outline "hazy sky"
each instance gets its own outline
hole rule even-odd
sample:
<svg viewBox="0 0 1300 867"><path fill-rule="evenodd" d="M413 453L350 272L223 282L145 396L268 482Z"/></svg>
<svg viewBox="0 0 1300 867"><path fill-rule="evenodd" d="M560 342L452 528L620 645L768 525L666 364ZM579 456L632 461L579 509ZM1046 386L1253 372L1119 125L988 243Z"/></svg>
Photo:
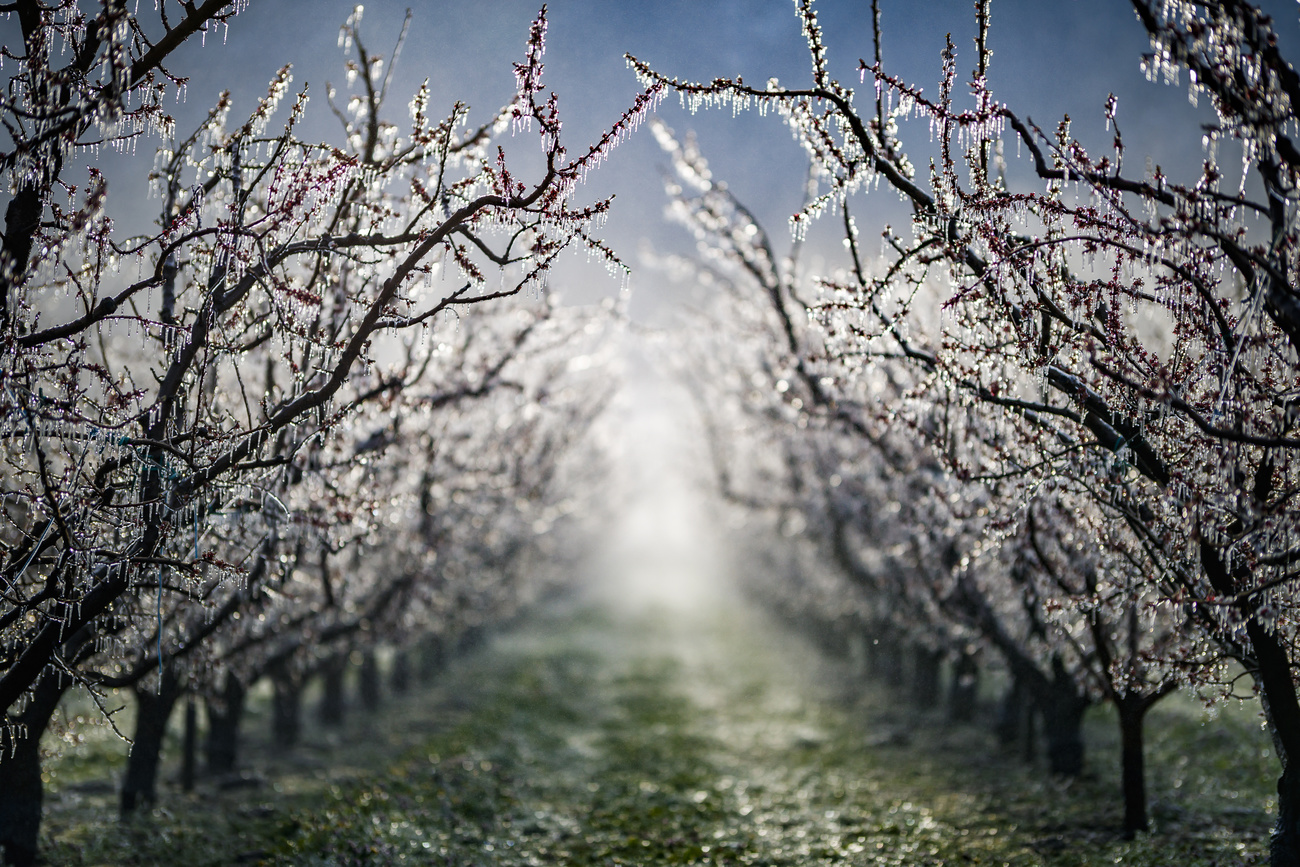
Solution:
<svg viewBox="0 0 1300 867"><path fill-rule="evenodd" d="M622 56L629 51L670 75L698 78L741 75L757 84L775 75L790 86L807 83L809 65L793 1L784 0L555 0L549 4L548 86L560 94L567 146L576 153L609 126L638 90ZM1129 140L1130 159L1149 153L1167 165L1199 156L1198 114L1189 107L1185 89L1147 83L1139 70L1139 57L1149 46L1126 0L993 0L991 80L997 97L1049 129L1066 111L1075 119L1074 133L1104 147L1102 107L1110 91L1120 96L1120 124ZM337 128L324 103L325 82L343 80L338 28L355 4L342 0L253 0L222 35L183 48L171 69L192 78L185 101L176 111L183 124L203 114L221 89L229 88L237 94L236 114L250 106L279 65L293 63L296 83L309 82L316 97L309 114L321 136L334 136ZM461 98L483 118L510 98L513 86L512 64L519 56L538 4L532 0L483 0L477 3L430 0L413 4L413 27L397 69L395 119L403 121L406 101L423 77L432 80L435 115ZM729 111L689 115L670 98L660 115L679 132L695 128L713 167L763 219L774 236L785 240L784 222L798 205L803 158L777 119L752 113L733 119ZM619 195L605 236L634 268L643 244L669 250L689 248L682 230L663 224L662 157L647 129L619 148L580 196ZM952 32L962 76L973 67L973 0L881 0L887 69L935 93L944 34ZM832 73L843 81L857 82L857 58L871 55L869 0L824 0L816 5L828 42ZM389 55L408 3L382 0L366 4L363 29L370 51ZM655 273L640 267L633 279L633 312L638 318L655 319L679 302L683 290L664 286ZM617 292L617 282L577 261L564 267L557 282L567 299L590 300ZM1284 36L1284 54L1300 56L1293 0L1271 0ZM882 194L859 205L859 214L878 207L881 220L901 215L891 195ZM929 143L923 127L911 137L918 149ZM13 24L4 25L6 41L12 40Z"/></svg>

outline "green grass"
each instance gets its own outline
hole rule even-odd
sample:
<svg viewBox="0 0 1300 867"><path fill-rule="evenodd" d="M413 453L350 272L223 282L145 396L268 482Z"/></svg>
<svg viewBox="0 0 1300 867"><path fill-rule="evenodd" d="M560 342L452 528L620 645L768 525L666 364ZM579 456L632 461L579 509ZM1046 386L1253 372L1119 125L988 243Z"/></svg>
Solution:
<svg viewBox="0 0 1300 867"><path fill-rule="evenodd" d="M1230 709L1208 722L1199 707L1179 697L1153 710L1148 728L1154 831L1128 843L1120 838L1116 729L1107 711L1089 719L1090 773L1067 785L1000 753L981 728L952 728L907 712L875 688L854 682L799 641L751 615L673 613L624 617L584 610L543 617L454 668L433 691L390 705L380 719L357 720L343 736L313 732L296 756L273 755L256 734L250 746L268 781L260 790L182 796L168 791L159 810L125 826L112 820L110 797L59 789L44 843L52 864L212 864L359 865L363 864L512 865L1061 865L1124 864L1198 867L1264 864L1274 768L1267 739L1249 708ZM97 759L67 756L54 764L55 780L82 779Z"/></svg>

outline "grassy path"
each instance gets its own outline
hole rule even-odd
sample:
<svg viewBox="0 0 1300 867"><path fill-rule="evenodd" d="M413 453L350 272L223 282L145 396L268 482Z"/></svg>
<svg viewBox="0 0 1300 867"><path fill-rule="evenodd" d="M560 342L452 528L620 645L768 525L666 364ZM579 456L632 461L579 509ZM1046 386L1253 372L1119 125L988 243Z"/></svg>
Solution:
<svg viewBox="0 0 1300 867"><path fill-rule="evenodd" d="M490 676L479 682L474 712L373 785L340 794L331 808L307 816L282 857L288 863L311 863L324 851L343 862L468 864L733 864L764 865L937 863L960 840L964 851L989 855L967 863L1037 863L1031 853L990 833L947 827L927 808L882 789L881 781L849 759L864 752L861 735L827 697L828 684L815 681L816 663L796 646L774 647L763 640L772 636L741 617L721 617L705 625L666 614L622 620L588 611L498 642Z"/></svg>
<svg viewBox="0 0 1300 867"><path fill-rule="evenodd" d="M773 865L1013 865L1130 863L1259 864L1263 815L1244 816L1240 828L1190 821L1174 832L1132 843L1119 842L1111 829L1079 824L1077 812L1110 799L1107 792L1069 792L999 756L979 755L989 748L978 732L949 733L945 742L905 747L888 712L865 715L845 701L834 671L805 646L751 615L720 611L711 616L678 611L626 618L584 609L501 640L474 679L477 695L464 719L395 767L391 778L337 795L331 807L305 814L276 859L280 863L392 863L537 865L694 864Z"/></svg>
<svg viewBox="0 0 1300 867"><path fill-rule="evenodd" d="M434 696L405 704L307 775L287 765L269 774L275 790L172 803L144 824L96 830L53 822L50 863L187 863L514 865L1037 865L1136 864L1225 865L1262 863L1266 819L1260 808L1207 817L1186 806L1165 818L1163 832L1130 844L1116 839L1110 783L1084 781L1067 788L990 752L982 733L921 727L903 738L909 717L892 715L881 698L849 700L833 666L759 618L724 606L709 613L682 610L623 616L584 606L539 617L450 673Z"/></svg>

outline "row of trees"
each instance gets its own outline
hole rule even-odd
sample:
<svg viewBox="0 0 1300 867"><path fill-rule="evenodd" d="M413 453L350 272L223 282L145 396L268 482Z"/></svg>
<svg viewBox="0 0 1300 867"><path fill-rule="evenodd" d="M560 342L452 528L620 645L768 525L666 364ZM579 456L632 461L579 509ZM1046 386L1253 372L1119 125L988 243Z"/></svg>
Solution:
<svg viewBox="0 0 1300 867"><path fill-rule="evenodd" d="M216 775L234 772L239 720L251 686L265 677L274 685L274 735L283 746L292 746L300 729L301 693L307 680L318 675L325 685L321 717L328 722L341 721L341 681L348 657L358 649L371 669L377 644L427 658L421 669L435 667L468 635L477 634L572 575L582 517L590 511L598 460L573 466L572 455L603 406L602 387L588 378L609 369L600 362L575 375L567 369L571 354L587 347L599 357L615 321L559 309L541 303L474 310L433 333L454 342L437 345L442 370L437 391L415 390L384 407L367 407L322 456L316 477L290 480L244 512L234 509L233 553L244 558L245 574L239 583L209 579L200 612L176 600L141 599L140 623L155 619L113 665L124 671L100 678L101 687L134 688L137 700L136 726L121 798L124 814L155 799L160 746L174 703L187 693L201 693L208 702L208 770Z"/></svg>
<svg viewBox="0 0 1300 867"><path fill-rule="evenodd" d="M703 254L689 267L716 286L708 343L692 361L723 491L734 501L772 516L772 529L811 540L841 568L839 583L791 569L780 595L830 621L865 623L881 645L916 644L921 673L948 655L969 684L976 648L996 655L1042 716L1052 770L1077 774L1084 754L1078 727L1085 708L1102 699L1115 703L1122 732L1127 831L1146 828L1141 739L1143 716L1157 700L1185 684L1212 698L1232 694L1240 665L1260 700L1282 764L1272 864L1300 865L1300 685L1296 675L1298 545L1296 400L1300 397L1300 290L1296 286L1299 76L1284 58L1270 18L1245 1L1130 3L1153 48L1143 61L1151 78L1189 79L1192 95L1212 105L1211 123L1190 132L1205 145L1204 160L1179 181L1160 168L1132 171L1114 97L1098 100L1108 134L1099 149L1072 135L1069 120L1045 131L997 100L989 87L991 0L975 2L975 49L968 77L959 75L958 49L948 40L934 97L888 73L879 3L874 1L874 55L858 63L861 90L834 79L811 0L797 0L797 16L810 49L812 78L803 87L677 80L629 57L642 84L675 90L688 107L756 107L781 116L812 163L807 205L792 218L796 252L779 257L766 231L711 170L693 143L660 131L675 164L674 214L693 230ZM816 219L837 221L846 256L835 270L810 276L796 264L799 242ZM864 243L853 216L882 186L911 206L912 225ZM1219 154L1241 155L1244 175L1230 179Z"/></svg>
<svg viewBox="0 0 1300 867"><path fill-rule="evenodd" d="M661 87L650 87L598 142L571 157L563 144L558 101L542 87L546 10L531 25L510 103L478 124L459 102L443 117L432 114L427 83L414 95L405 120L389 117L392 66L364 46L358 9L340 33L351 89L330 104L343 127L339 145L300 137L307 96L285 67L246 117L225 93L196 130L180 131L163 107L181 86L186 40L227 25L242 1L162 2L146 13L122 1L0 4L20 25L22 42L1 49L12 75L0 107L6 138L0 157L9 191L0 256L0 487L0 765L0 847L8 864L33 863L41 811L40 737L67 690L76 688L99 700L110 689L134 688L140 709L123 809L153 797L161 732L177 696L195 690L210 697L210 720L235 723L249 685L273 676L287 697L309 672L379 638L399 643L504 616L536 590L534 563L561 539L585 477L565 459L606 397L597 372L618 315L557 309L549 300L544 277L564 249L583 248L618 269L622 264L591 233L610 203L575 204L576 187L654 104ZM92 159L102 145L131 146L143 135L161 139L151 179L160 214L154 232L127 237L114 229L108 179ZM534 137L540 152L510 161L498 139L507 132Z"/></svg>

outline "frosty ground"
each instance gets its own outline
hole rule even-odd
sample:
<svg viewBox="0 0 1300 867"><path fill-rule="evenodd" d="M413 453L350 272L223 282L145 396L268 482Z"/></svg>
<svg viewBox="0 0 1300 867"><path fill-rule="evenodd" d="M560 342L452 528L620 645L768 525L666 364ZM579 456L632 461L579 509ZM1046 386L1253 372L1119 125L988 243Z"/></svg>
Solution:
<svg viewBox="0 0 1300 867"><path fill-rule="evenodd" d="M451 668L434 689L388 705L378 717L356 720L345 734L312 733L294 756L274 755L260 742L257 717L250 719L250 761L260 769L253 788L167 795L152 815L117 824L104 764L82 752L54 766L44 852L50 864L565 864L909 865L1264 864L1269 813L1268 742L1247 710L1202 726L1198 709L1185 702L1151 721L1156 831L1130 843L1120 840L1116 781L1100 771L1067 785L1005 758L981 726L953 727L915 713L771 619L731 600L696 607L616 609L583 596L554 603ZM1095 768L1113 768L1108 721L1099 713L1091 731Z"/></svg>

